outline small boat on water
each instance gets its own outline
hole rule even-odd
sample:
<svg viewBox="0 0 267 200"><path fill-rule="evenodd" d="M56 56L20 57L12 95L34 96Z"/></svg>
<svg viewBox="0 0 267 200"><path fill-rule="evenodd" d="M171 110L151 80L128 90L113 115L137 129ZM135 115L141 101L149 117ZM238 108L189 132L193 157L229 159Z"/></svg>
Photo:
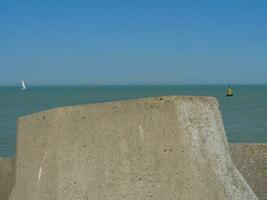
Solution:
<svg viewBox="0 0 267 200"><path fill-rule="evenodd" d="M233 96L233 91L229 83L226 96L230 97Z"/></svg>
<svg viewBox="0 0 267 200"><path fill-rule="evenodd" d="M25 83L23 79L21 81L22 90L26 90L27 88Z"/></svg>

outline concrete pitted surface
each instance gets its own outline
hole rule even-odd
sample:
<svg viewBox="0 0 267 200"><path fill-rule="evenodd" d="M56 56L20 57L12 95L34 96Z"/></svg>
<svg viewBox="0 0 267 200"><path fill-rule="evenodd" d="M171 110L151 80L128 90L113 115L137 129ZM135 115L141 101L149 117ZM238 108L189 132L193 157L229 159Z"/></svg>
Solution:
<svg viewBox="0 0 267 200"><path fill-rule="evenodd" d="M232 155L232 159L235 165L238 169L252 189L256 194L260 200L267 200L267 144L230 144L230 147Z"/></svg>
<svg viewBox="0 0 267 200"><path fill-rule="evenodd" d="M49 200L53 199L68 200L139 200L153 199L158 200L185 200L189 199L206 200L223 199L252 200L257 198L244 179L233 165L217 101L211 97L179 97L173 96L108 103L60 108L23 117L18 120L16 175L16 185L9 200Z"/></svg>
<svg viewBox="0 0 267 200"><path fill-rule="evenodd" d="M12 156L12 158L0 158L0 200L8 200L8 198L10 194L15 183L15 160Z"/></svg>

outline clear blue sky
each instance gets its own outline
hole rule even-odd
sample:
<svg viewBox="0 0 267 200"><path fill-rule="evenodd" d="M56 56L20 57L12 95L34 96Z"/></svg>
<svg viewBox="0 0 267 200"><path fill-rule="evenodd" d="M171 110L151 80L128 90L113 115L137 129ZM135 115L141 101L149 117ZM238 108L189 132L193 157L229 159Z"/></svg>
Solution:
<svg viewBox="0 0 267 200"><path fill-rule="evenodd" d="M267 1L251 0L226 0L222 1L196 0L192 1L188 0L181 1L177 0L120 0L98 1L83 0L64 1L56 0L0 0L0 84L16 84L22 78L32 84L215 84L237 83L242 84L267 84Z"/></svg>

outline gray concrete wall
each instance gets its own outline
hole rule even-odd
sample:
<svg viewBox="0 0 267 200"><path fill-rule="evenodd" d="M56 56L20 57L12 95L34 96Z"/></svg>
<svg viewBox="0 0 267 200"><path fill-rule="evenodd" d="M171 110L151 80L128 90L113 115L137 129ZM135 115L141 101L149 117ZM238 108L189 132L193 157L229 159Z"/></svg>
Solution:
<svg viewBox="0 0 267 200"><path fill-rule="evenodd" d="M233 161L239 171L243 176L252 189L256 194L260 200L267 200L267 192L266 188L267 184L267 144L237 144L231 143L230 148L231 152ZM10 193L15 183L15 158L0 158L0 200L7 200Z"/></svg>
<svg viewBox="0 0 267 200"><path fill-rule="evenodd" d="M235 144L230 144L230 148L232 156L232 159L235 165L260 200L267 200L267 192L266 188L267 184L267 144ZM7 200L15 183L15 158L0 158L0 200Z"/></svg>
<svg viewBox="0 0 267 200"><path fill-rule="evenodd" d="M132 200L161 199L175 200L180 199L184 200L189 199L233 199L252 200L257 198L233 164L225 134L218 103L213 97L162 97L156 98L60 108L20 118L18 122L16 171L16 185L9 200L45 200L58 199L67 200L71 199L76 200L118 200L123 199Z"/></svg>
<svg viewBox="0 0 267 200"><path fill-rule="evenodd" d="M15 183L15 158L0 158L0 200L8 200L8 198Z"/></svg>
<svg viewBox="0 0 267 200"><path fill-rule="evenodd" d="M235 165L256 194L259 198L261 200L267 200L267 144L230 144L230 148L232 153L232 158Z"/></svg>

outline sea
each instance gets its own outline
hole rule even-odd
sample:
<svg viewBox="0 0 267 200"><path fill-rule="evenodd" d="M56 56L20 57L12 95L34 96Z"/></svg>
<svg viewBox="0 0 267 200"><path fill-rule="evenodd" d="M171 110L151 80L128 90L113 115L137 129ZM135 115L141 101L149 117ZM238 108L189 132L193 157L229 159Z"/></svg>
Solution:
<svg viewBox="0 0 267 200"><path fill-rule="evenodd" d="M163 86L29 86L26 90L22 91L20 87L10 86L0 86L0 157L7 157L16 155L16 130L17 128L16 121L18 117L45 110L52 108L80 104L88 104L121 100L133 99L158 96L175 95L183 95L212 96L216 97L219 101L228 141L235 143L267 143L267 85L233 85L234 97L226 97L227 86L223 85L165 85Z"/></svg>

